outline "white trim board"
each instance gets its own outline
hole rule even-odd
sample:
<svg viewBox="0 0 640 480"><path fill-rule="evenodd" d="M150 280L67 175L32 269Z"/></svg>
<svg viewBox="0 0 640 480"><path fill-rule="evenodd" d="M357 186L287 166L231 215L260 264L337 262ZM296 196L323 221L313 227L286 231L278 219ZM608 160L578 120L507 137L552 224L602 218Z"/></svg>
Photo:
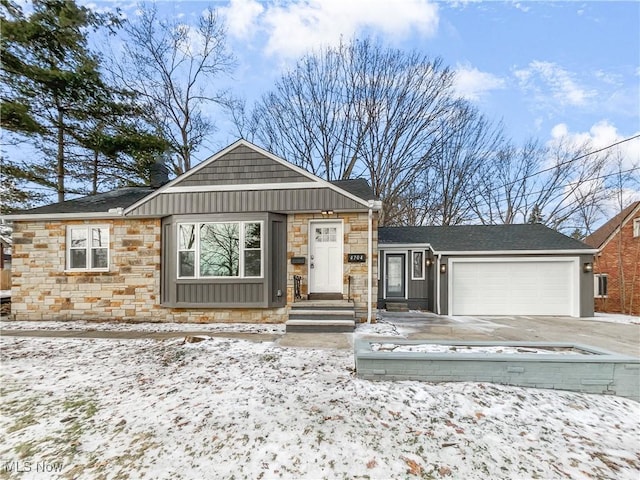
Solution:
<svg viewBox="0 0 640 480"><path fill-rule="evenodd" d="M212 185L178 186L169 188L163 193L167 194L180 193L222 192L239 191L281 190L304 189L322 189L323 187L314 182L290 182L288 183L272 183L250 184L234 184Z"/></svg>

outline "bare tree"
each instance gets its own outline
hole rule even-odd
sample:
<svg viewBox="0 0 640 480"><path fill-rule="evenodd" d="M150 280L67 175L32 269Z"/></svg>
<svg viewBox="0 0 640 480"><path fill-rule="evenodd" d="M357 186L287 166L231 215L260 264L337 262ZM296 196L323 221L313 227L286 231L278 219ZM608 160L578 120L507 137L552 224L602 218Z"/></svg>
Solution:
<svg viewBox="0 0 640 480"><path fill-rule="evenodd" d="M171 162L175 174L180 174L192 168L192 154L215 129L214 121L207 113L212 106L227 107L231 101L229 94L212 86L216 78L232 71L235 61L226 46L226 30L214 9L206 9L200 17L196 26L159 18L156 6L152 4L142 4L140 16L135 21L126 25L125 30L129 38L125 43L123 59L113 63L112 71L130 89L138 93L140 100L146 104L146 111L150 121L170 144Z"/></svg>
<svg viewBox="0 0 640 480"><path fill-rule="evenodd" d="M464 100L459 100L449 114L437 120L438 133L431 146L428 162L420 173L424 187L423 194L425 201L421 218L411 219L414 224L454 225L465 223L474 220L474 200L483 177L491 167L502 142L502 125L494 125L474 107Z"/></svg>
<svg viewBox="0 0 640 480"><path fill-rule="evenodd" d="M361 176L369 180L375 193L384 203L382 224L392 223L406 194L414 188L415 173L426 160L436 129L436 120L447 113L451 104L451 89L453 74L440 60L381 46L368 40L354 40L304 57L278 81L273 91L263 96L248 115L237 115L236 123L242 135L264 145L268 149L328 180L351 178Z"/></svg>
<svg viewBox="0 0 640 480"><path fill-rule="evenodd" d="M534 218L548 226L557 230L571 228L571 224L575 225L577 216L586 214L589 209L599 208L607 195L598 179L602 178L606 165L606 154L592 152L591 146L588 142L577 146L564 139L560 139L552 144L544 146L535 141L529 141L520 149L507 145L497 156L493 168L484 175L478 194L475 200L474 210L482 222L487 224L502 223L525 223Z"/></svg>

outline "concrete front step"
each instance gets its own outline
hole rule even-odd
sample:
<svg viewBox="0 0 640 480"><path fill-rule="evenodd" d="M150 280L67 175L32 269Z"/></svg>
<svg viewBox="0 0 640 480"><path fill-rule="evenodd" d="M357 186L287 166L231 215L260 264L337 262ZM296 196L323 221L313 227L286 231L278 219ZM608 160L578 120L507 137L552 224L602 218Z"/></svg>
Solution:
<svg viewBox="0 0 640 480"><path fill-rule="evenodd" d="M355 328L355 320L313 320L291 319L286 322L286 333L352 333Z"/></svg>
<svg viewBox="0 0 640 480"><path fill-rule="evenodd" d="M386 310L390 312L407 312L409 311L408 306L408 304L404 302L387 302L386 305Z"/></svg>
<svg viewBox="0 0 640 480"><path fill-rule="evenodd" d="M352 332L355 328L355 311L353 302L345 300L325 300L310 300L295 302L291 307L286 324L286 332L293 332L321 333L329 332Z"/></svg>
<svg viewBox="0 0 640 480"><path fill-rule="evenodd" d="M302 309L306 310L317 309L327 310L336 309L353 309L354 307L353 303L347 300L305 300L303 301L294 302L291 306L291 309Z"/></svg>
<svg viewBox="0 0 640 480"><path fill-rule="evenodd" d="M289 314L289 319L304 320L304 319L313 320L354 320L355 316L355 312L352 310L292 310Z"/></svg>

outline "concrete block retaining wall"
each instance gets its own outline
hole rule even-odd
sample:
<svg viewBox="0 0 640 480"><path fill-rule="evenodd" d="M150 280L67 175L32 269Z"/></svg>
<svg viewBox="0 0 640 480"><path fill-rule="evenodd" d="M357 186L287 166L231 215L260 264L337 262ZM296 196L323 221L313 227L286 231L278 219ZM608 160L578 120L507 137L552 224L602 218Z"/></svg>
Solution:
<svg viewBox="0 0 640 480"><path fill-rule="evenodd" d="M438 344L468 346L514 346L547 348L551 347L574 348L586 352L581 355L565 355L556 353L542 354L438 353L373 351L370 344L383 342L369 340L357 340L355 346L355 363L358 377L371 380L413 380L433 382L453 382L462 381L485 382L527 387L555 389L589 393L616 395L640 401L640 359L616 354L585 345L560 343L492 342L475 342L401 341L396 340L384 342L400 345Z"/></svg>

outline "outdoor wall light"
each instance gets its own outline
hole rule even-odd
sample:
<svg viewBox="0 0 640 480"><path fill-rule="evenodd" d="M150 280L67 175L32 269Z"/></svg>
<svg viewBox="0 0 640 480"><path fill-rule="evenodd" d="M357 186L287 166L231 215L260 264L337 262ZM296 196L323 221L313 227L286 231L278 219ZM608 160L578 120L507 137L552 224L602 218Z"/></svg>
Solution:
<svg viewBox="0 0 640 480"><path fill-rule="evenodd" d="M432 266L433 264L433 260L430 258L426 258L425 261L425 266L428 268Z"/></svg>
<svg viewBox="0 0 640 480"><path fill-rule="evenodd" d="M441 264L440 267L440 272L441 274L445 274L447 270L447 268L446 264Z"/></svg>
<svg viewBox="0 0 640 480"><path fill-rule="evenodd" d="M587 262L583 264L583 272L586 273L591 273L593 270L593 265L591 262Z"/></svg>
<svg viewBox="0 0 640 480"><path fill-rule="evenodd" d="M334 211L332 210L322 210L321 213L323 215L333 215L334 213Z"/></svg>

